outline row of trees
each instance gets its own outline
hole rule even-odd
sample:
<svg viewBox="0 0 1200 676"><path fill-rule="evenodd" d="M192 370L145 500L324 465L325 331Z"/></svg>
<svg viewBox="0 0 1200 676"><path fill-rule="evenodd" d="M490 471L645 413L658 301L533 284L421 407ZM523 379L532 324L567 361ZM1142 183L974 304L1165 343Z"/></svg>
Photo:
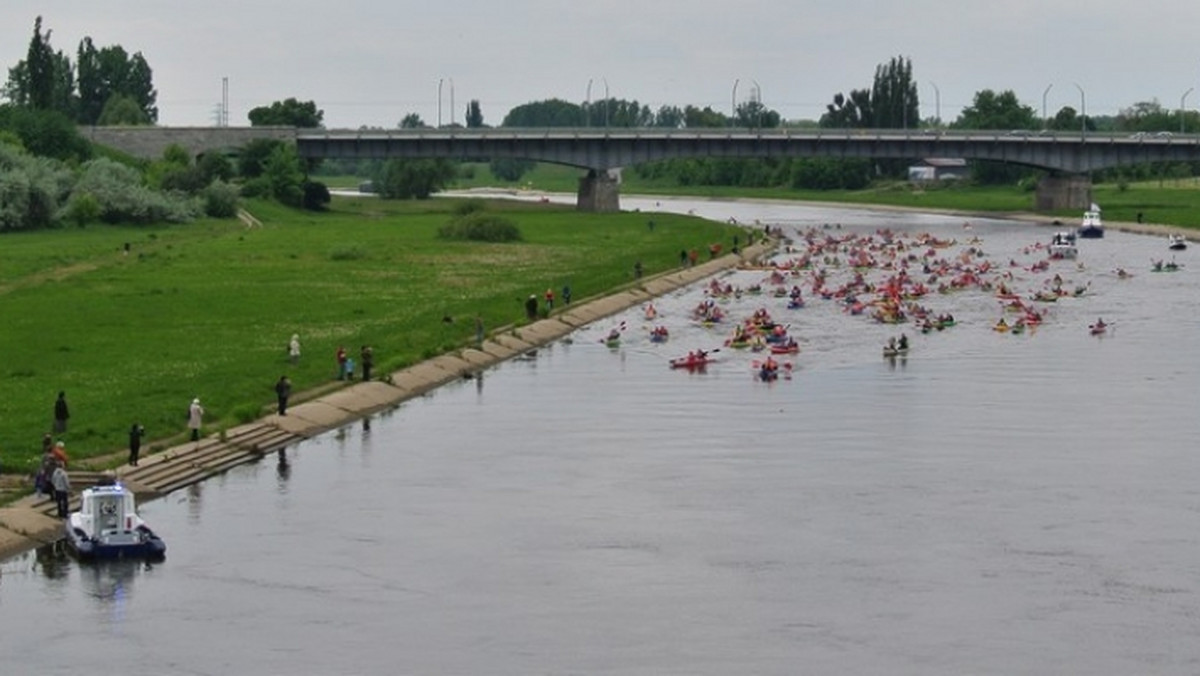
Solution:
<svg viewBox="0 0 1200 676"><path fill-rule="evenodd" d="M119 45L97 48L90 37L86 37L79 43L74 64L64 52L51 47L51 30L42 31L42 19L39 15L35 21L34 32L25 58L9 69L8 79L3 89L4 96L14 105L38 111L54 111L77 123L86 125L153 124L158 118L157 93L153 85L151 68L140 52L130 55Z"/></svg>

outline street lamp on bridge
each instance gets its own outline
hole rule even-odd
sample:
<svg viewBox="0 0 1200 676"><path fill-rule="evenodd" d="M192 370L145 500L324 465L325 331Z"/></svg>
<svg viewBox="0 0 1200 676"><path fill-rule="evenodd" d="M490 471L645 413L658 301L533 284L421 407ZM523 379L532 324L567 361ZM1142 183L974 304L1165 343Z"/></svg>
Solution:
<svg viewBox="0 0 1200 676"><path fill-rule="evenodd" d="M441 129L442 123L442 95L443 79L439 77L438 90L437 113L437 128Z"/></svg>
<svg viewBox="0 0 1200 676"><path fill-rule="evenodd" d="M1086 136L1086 98L1085 93L1082 87L1076 83L1073 83L1079 92L1081 97L1081 136Z"/></svg>
<svg viewBox="0 0 1200 676"><path fill-rule="evenodd" d="M1042 99L1042 109L1043 129L1048 128L1047 107L1047 96L1053 85L1053 83L1049 83L1043 92Z"/></svg>
<svg viewBox="0 0 1200 676"><path fill-rule="evenodd" d="M1187 97L1194 89L1194 87L1188 89L1182 94L1181 98L1179 111L1180 121L1180 134L1185 133L1185 102Z"/></svg>
<svg viewBox="0 0 1200 676"><path fill-rule="evenodd" d="M610 96L609 91L609 87L606 78L601 78L604 84L605 90L604 119L606 129L609 125L609 100Z"/></svg>
<svg viewBox="0 0 1200 676"><path fill-rule="evenodd" d="M731 107L730 126L732 127L736 126L737 111L736 110L736 95L737 89L740 79L735 79L732 89L731 100Z"/></svg>
<svg viewBox="0 0 1200 676"><path fill-rule="evenodd" d="M940 91L938 87L934 82L930 81L930 84L934 90L935 94L935 119L937 127L941 127L940 106Z"/></svg>
<svg viewBox="0 0 1200 676"><path fill-rule="evenodd" d="M761 129L762 99L761 88L758 82L752 78L751 81L754 85L754 95L752 99L757 105L755 106L756 120L756 127Z"/></svg>
<svg viewBox="0 0 1200 676"><path fill-rule="evenodd" d="M591 88L593 80L589 77L586 90L585 113L585 126L590 127L590 115L591 93Z"/></svg>

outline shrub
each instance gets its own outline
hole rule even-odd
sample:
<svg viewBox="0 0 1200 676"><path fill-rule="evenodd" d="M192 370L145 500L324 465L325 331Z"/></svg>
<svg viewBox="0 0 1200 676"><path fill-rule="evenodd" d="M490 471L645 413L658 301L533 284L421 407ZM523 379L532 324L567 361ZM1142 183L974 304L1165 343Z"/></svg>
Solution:
<svg viewBox="0 0 1200 676"><path fill-rule="evenodd" d="M70 199L65 210L65 217L77 226L83 227L100 219L101 207L97 199L89 193L75 193Z"/></svg>
<svg viewBox="0 0 1200 676"><path fill-rule="evenodd" d="M326 185L321 182L307 180L302 184L303 196L303 205L305 209L313 211L323 211L331 200L331 195Z"/></svg>
<svg viewBox="0 0 1200 676"><path fill-rule="evenodd" d="M508 220L497 216L480 213L473 213L456 219L440 227L438 231L439 238L449 240L493 242L493 243L521 241L523 237L516 225Z"/></svg>
<svg viewBox="0 0 1200 676"><path fill-rule="evenodd" d="M103 157L84 164L72 194L89 194L100 204L100 217L104 222L144 224L159 222L185 222L195 217L199 211L198 205L193 201L181 196L156 192L142 184L141 175L135 170Z"/></svg>
<svg viewBox="0 0 1200 676"><path fill-rule="evenodd" d="M215 180L202 191L201 195L203 202L205 215L216 218L231 218L236 215L238 204L238 191L236 187L220 180Z"/></svg>

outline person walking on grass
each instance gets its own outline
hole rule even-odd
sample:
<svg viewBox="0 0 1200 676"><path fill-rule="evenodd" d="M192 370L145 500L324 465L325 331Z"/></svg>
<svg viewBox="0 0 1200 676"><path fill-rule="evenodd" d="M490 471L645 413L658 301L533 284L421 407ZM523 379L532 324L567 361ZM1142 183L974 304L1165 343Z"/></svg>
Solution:
<svg viewBox="0 0 1200 676"><path fill-rule="evenodd" d="M286 375L282 375L275 385L275 391L277 395L277 413L281 416L286 416L287 407L292 387L290 380Z"/></svg>
<svg viewBox="0 0 1200 676"><path fill-rule="evenodd" d="M198 441L204 413L204 409L201 405L199 398L194 398L188 410L188 427L191 432L191 441Z"/></svg>
<svg viewBox="0 0 1200 676"><path fill-rule="evenodd" d="M288 348L289 361L294 365L298 362L301 352L298 334L293 334L291 337Z"/></svg>
<svg viewBox="0 0 1200 676"><path fill-rule="evenodd" d="M137 467L140 452L141 440L145 433L144 427L137 422L134 422L129 431L129 465Z"/></svg>
<svg viewBox="0 0 1200 676"><path fill-rule="evenodd" d="M69 410L64 391L59 391L54 407L54 421L53 430L55 434L61 434L66 432L69 416L70 418Z"/></svg>

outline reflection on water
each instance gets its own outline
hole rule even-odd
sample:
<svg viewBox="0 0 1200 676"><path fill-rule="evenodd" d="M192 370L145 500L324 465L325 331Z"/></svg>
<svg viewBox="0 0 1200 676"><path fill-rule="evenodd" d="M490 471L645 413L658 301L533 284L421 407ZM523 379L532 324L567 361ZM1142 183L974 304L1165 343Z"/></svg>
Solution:
<svg viewBox="0 0 1200 676"><path fill-rule="evenodd" d="M654 344L638 308L588 327L526 359L509 361L470 383L462 381L279 453L274 473L265 463L241 467L193 492L146 504L141 511L171 547L165 564L98 574L51 553L4 563L0 595L0 642L32 647L29 668L44 672L69 665L36 627L60 626L88 656L127 674L176 672L181 663L197 673L639 673L1191 673L1200 659L1196 569L1199 460L1194 451L1200 296L1189 266L1174 274L1149 273L1148 260L1163 256L1164 240L1114 233L1081 246L1081 263L1033 273L1014 265L1011 283L1034 289L1057 272L1089 292L1052 303L1047 323L1018 337L990 330L1004 311L993 293L974 291L922 300L935 311L953 310L959 325L926 335L908 329L914 346L907 359L881 360L880 347L899 327L877 324L816 297L790 315L777 298L742 296L723 305L734 318L764 306L787 320L801 343L791 379L765 384L755 378L757 355L724 348L729 326L698 326L687 317L704 293L693 287L654 301L672 337ZM809 225L840 221L843 231L867 233L885 226L963 238L962 219L663 200L717 218ZM988 258L1003 264L1049 233L1025 224L974 221ZM697 373L668 369L666 360L696 348L720 349L718 362ZM762 281L762 271L737 271L721 278L740 287ZM100 636L117 624L137 656ZM620 348L607 349L601 338L624 321ZM1102 339L1087 334L1098 315L1115 328Z"/></svg>

